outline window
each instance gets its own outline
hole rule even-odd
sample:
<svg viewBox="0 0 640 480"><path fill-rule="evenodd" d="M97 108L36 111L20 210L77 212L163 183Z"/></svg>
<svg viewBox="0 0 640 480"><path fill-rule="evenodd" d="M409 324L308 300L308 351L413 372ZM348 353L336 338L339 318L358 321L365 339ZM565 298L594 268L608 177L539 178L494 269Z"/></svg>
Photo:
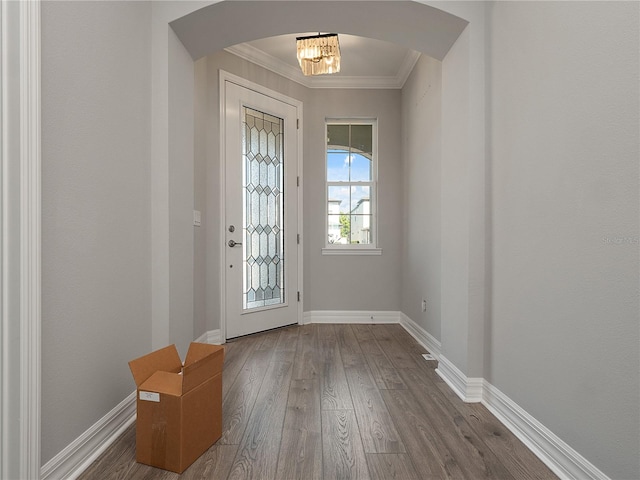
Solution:
<svg viewBox="0 0 640 480"><path fill-rule="evenodd" d="M322 250L324 254L341 253L356 253L381 254L380 250L376 248L376 204L377 144L377 120L326 120L326 191L327 195L326 226L326 248Z"/></svg>

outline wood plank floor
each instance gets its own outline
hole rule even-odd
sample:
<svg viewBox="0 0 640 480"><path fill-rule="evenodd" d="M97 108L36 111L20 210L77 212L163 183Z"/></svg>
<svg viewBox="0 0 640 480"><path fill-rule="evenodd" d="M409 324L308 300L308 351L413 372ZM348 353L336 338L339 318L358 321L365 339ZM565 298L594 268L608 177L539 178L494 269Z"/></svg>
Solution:
<svg viewBox="0 0 640 480"><path fill-rule="evenodd" d="M135 426L131 427L97 460L83 473L80 479L130 480L155 479L258 479L262 480L365 479L377 480L442 479L553 479L557 477L481 405L463 403L435 373L437 362L424 360L421 354L426 352L400 325L343 325L314 324L303 326L294 326L237 339L226 344L223 384L223 437L181 475L135 463Z"/></svg>

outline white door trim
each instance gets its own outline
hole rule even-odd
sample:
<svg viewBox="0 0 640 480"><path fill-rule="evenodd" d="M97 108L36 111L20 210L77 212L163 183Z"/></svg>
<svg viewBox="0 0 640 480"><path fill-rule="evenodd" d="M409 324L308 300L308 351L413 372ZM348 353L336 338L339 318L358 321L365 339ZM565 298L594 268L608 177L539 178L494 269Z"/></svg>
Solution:
<svg viewBox="0 0 640 480"><path fill-rule="evenodd" d="M20 2L21 32L21 64L20 68L21 86L21 144L20 166L21 188L21 250L20 273L21 363L21 410L20 469L22 478L40 478L40 448L41 414L40 393L41 316L41 108L40 69L41 65L40 2Z"/></svg>
<svg viewBox="0 0 640 480"><path fill-rule="evenodd" d="M298 116L297 143L297 165L299 181L297 191L298 213L297 211L298 232L303 232L303 138L303 103L297 100L220 69L219 79L220 131L220 177L221 181L220 196L220 219L224 222L225 212L226 186L224 180L226 176L225 165L226 109L225 81L228 81L296 107ZM225 228L222 224L219 233L220 259L220 334L222 343L226 342L226 303L225 264ZM300 300L297 307L297 316L298 324L302 323L303 317L303 304L304 300L303 289L303 244L304 238L301 233L300 242L297 246L298 264L298 289L300 293Z"/></svg>
<svg viewBox="0 0 640 480"><path fill-rule="evenodd" d="M8 230L5 223L7 218L5 209L7 203L5 197L7 190L5 184L9 157L7 145L8 109L6 103L7 97L6 92L8 76L6 63L8 58L5 21L7 16L5 12L6 5L3 1L0 5L0 103L1 110L0 123L0 145L1 149L0 184L0 270L1 274L0 281L0 299L1 313L0 338L0 478L8 478L7 464L9 455L7 448L8 444L6 420L8 416L6 409L8 404L7 363L5 358L6 350L4 344L7 334L9 315L6 303L7 299L7 262L8 256L6 251Z"/></svg>
<svg viewBox="0 0 640 480"><path fill-rule="evenodd" d="M2 336L1 353L3 374L2 387L2 469L0 475L17 472L18 478L40 479L40 469L41 305L41 92L40 84L41 50L40 0L19 3L18 8L8 2L2 2L2 175ZM15 196L9 192L9 170L19 171L19 191ZM19 346L9 345L8 331L19 332ZM7 272L14 261L20 280L11 281ZM10 418L19 418L17 432L7 424ZM17 112L11 109L10 98L19 98ZM4 373L19 371L18 380ZM8 402L10 395L19 397L15 404ZM19 255L15 259L16 239L19 245ZM11 355L10 347L18 349L18 355ZM18 219L10 228L11 216ZM17 83L11 80L17 76Z"/></svg>

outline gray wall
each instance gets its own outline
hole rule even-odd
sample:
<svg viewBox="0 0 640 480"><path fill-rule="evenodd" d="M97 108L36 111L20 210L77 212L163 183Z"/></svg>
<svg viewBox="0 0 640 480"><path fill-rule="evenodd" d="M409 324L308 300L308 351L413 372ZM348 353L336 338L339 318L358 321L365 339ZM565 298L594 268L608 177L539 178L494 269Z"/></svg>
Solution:
<svg viewBox="0 0 640 480"><path fill-rule="evenodd" d="M3 251L0 263L2 267L2 289L1 300L3 312L0 339L2 377L0 391L2 395L1 404L2 451L0 461L0 477L13 478L19 477L21 460L20 455L22 448L19 441L22 425L21 416L21 384L24 376L21 355L22 346L21 342L22 328L21 322L22 296L22 257L21 230L22 216L21 201L23 187L21 178L22 158L21 91L23 87L20 72L22 60L21 55L21 43L22 27L20 19L20 2L5 2L2 6L2 69L2 116L0 123L2 130L2 178L1 191L2 245Z"/></svg>
<svg viewBox="0 0 640 480"><path fill-rule="evenodd" d="M487 117L485 107L485 4L481 2L446 2L442 6L461 16L470 22L442 61L441 172L441 299L441 355L469 378L483 377L484 334L487 318L485 266L486 262L486 164L485 137Z"/></svg>
<svg viewBox="0 0 640 480"><path fill-rule="evenodd" d="M556 2L495 2L490 13L490 35L493 213L493 310L487 370L487 379L613 479L639 478L639 323L638 280L639 74L638 3Z"/></svg>
<svg viewBox="0 0 640 480"><path fill-rule="evenodd" d="M365 310L396 311L400 310L400 271L402 240L402 218L400 116L400 90L354 90L316 89L311 92L305 110L304 208L305 212L305 311L324 310ZM323 256L320 251L325 245L325 154L324 123L326 117L365 117L378 119L378 245L383 251L382 256Z"/></svg>
<svg viewBox="0 0 640 480"><path fill-rule="evenodd" d="M193 224L194 190L194 64L191 58L173 32L169 29L169 58L171 67L168 71L169 104L168 109L168 208L169 230L169 321L168 338L160 345L153 345L158 348L170 343L175 343L182 357L186 356L189 343L194 339L194 228Z"/></svg>
<svg viewBox="0 0 640 480"><path fill-rule="evenodd" d="M441 62L423 54L417 63L402 90L402 110L403 234L403 247L401 281L401 311L437 339L441 338L440 298L441 294L441 114L441 81L442 71ZM427 301L427 311L422 313L421 304L423 298Z"/></svg>
<svg viewBox="0 0 640 480"><path fill-rule="evenodd" d="M47 462L132 392L134 386L126 362L150 349L150 194L149 190L150 128L150 4L143 2L42 2L42 463Z"/></svg>
<svg viewBox="0 0 640 480"><path fill-rule="evenodd" d="M151 2L151 51L150 55L151 75L149 90L151 101L150 121L151 127L150 141L151 145L150 173L151 231L150 243L152 272L151 277L152 348L160 348L175 342L180 353L184 355L190 342L194 337L194 228L192 223L194 203L194 72L194 63L182 44L168 25L172 20L203 6L205 2L157 1Z"/></svg>
<svg viewBox="0 0 640 480"><path fill-rule="evenodd" d="M201 226L194 228L194 276L193 280L194 338L214 328L208 326L206 309L207 301L207 280L206 276L207 254L207 201L206 181L207 165L207 133L210 127L207 123L208 108L207 95L208 90L206 69L207 63L205 58L194 63L194 209L201 212Z"/></svg>

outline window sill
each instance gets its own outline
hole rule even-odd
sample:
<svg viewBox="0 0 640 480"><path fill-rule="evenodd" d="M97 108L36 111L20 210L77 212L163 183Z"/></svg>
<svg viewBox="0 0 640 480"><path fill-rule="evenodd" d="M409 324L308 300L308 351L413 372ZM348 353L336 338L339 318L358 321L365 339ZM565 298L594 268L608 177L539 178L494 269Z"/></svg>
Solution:
<svg viewBox="0 0 640 480"><path fill-rule="evenodd" d="M322 255L353 255L357 256L362 255L373 255L378 256L382 255L382 248L339 248L333 247L331 248L322 248Z"/></svg>

